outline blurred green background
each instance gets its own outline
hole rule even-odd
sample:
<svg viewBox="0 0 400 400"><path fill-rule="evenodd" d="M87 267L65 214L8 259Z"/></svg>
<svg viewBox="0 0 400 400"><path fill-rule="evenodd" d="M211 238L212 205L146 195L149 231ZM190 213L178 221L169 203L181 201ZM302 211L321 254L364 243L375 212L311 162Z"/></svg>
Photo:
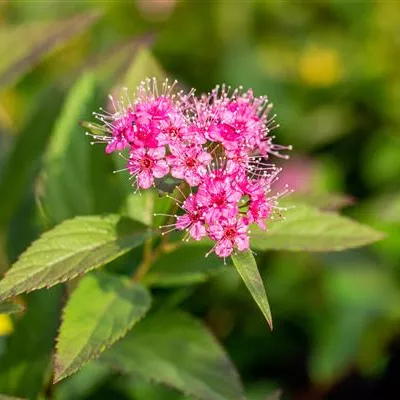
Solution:
<svg viewBox="0 0 400 400"><path fill-rule="evenodd" d="M285 161L281 181L325 208L344 207L343 212L388 233L385 240L367 248L333 254L315 254L272 252L262 256L260 265L275 320L275 328L272 334L234 271L224 273L199 286L180 289L171 300L166 289L158 293L201 317L224 345L241 373L250 399L262 399L279 387L286 399L398 398L388 396L389 391L399 386L400 360L400 68L400 1L290 1L201 0L73 1L58 0L4 1L0 3L0 124L0 178L12 185L0 185L0 271L5 269L39 232L46 229L37 195L41 188L35 179L48 133L68 88L89 68L97 68L104 79L94 104L98 108L116 82L116 72L137 56L137 46L150 51L170 77L178 79L183 86L207 92L218 82L251 87L257 95L267 95L274 105L281 127L275 131L277 143L294 145L290 161ZM57 387L58 399L177 399L183 397L163 388L153 389L142 383L129 381L95 365ZM107 179L103 186L116 183L100 146L96 146L92 168ZM116 211L120 205L118 195L100 189L95 212ZM64 27L60 21L91 11L99 12L97 19L81 29L77 21ZM6 346L5 337L13 331L13 321L0 314L0 353ZM40 57L30 54L7 70L7 59L19 59L33 42ZM20 149L11 173L3 168L19 139ZM53 41L48 51L42 47L44 41ZM78 133L84 135L84 128L74 127ZM85 110L88 120L92 110Z"/></svg>

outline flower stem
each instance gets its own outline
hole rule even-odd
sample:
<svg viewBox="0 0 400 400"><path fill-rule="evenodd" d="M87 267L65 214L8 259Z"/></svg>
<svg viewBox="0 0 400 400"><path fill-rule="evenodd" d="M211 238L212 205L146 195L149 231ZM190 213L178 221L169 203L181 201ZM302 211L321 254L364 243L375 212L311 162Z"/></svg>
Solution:
<svg viewBox="0 0 400 400"><path fill-rule="evenodd" d="M146 274L155 260L161 253L161 245L156 248L152 251L152 242L150 238L145 242L144 249L144 254L142 262L140 263L138 267L135 271L132 278L135 281L140 281Z"/></svg>
<svg viewBox="0 0 400 400"><path fill-rule="evenodd" d="M142 261L132 275L132 279L135 281L139 281L145 276L152 265L158 258L162 254L173 250L177 248L181 244L171 243L168 241L168 237L165 234L161 239L161 240L158 246L153 249L152 245L153 243L151 238L147 239L144 245L143 257ZM186 197L189 192L190 192L190 188L186 182L182 182L181 187L177 195L177 201L183 201ZM177 202L170 207L169 214L173 215L177 212L178 208L178 202ZM167 224L172 223L174 217L168 217Z"/></svg>
<svg viewBox="0 0 400 400"><path fill-rule="evenodd" d="M149 246L148 244L148 240L145 244L144 255L142 263L138 267L135 271L132 278L135 281L140 281L147 273L153 264L162 254L170 252L174 250L180 246L180 243L170 243L161 241L159 245L152 252L151 241ZM146 250L148 248L151 250Z"/></svg>

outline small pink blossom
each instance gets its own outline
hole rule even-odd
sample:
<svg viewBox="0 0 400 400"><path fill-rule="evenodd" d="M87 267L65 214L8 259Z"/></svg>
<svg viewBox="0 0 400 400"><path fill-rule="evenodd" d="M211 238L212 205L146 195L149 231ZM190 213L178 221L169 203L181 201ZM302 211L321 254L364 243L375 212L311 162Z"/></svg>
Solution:
<svg viewBox="0 0 400 400"><path fill-rule="evenodd" d="M191 237L196 240L199 240L205 236L206 236L205 220L203 214L204 208L200 206L197 202L196 195L190 195L185 201L182 207L186 213L184 215L177 217L176 228L179 230L188 230Z"/></svg>
<svg viewBox="0 0 400 400"><path fill-rule="evenodd" d="M237 174L241 174L247 170L249 165L249 161L250 159L248 153L240 149L234 151L230 151L226 150L227 161L226 164L226 169L228 173L233 175Z"/></svg>
<svg viewBox="0 0 400 400"><path fill-rule="evenodd" d="M235 247L240 251L248 250L249 246L248 227L247 221L243 218L235 219L237 218L232 218L228 219L223 219L214 224L210 225L208 229L208 233L213 240L217 241L215 248L215 253L221 257L228 257L232 252Z"/></svg>
<svg viewBox="0 0 400 400"><path fill-rule="evenodd" d="M205 214L205 218L208 223L211 221L215 221L222 217L227 218L231 218L238 214L238 203L242 196L241 192L233 185L234 179L228 175L224 175L219 171L214 175L206 176L199 187L197 194L198 203L202 206L206 207Z"/></svg>
<svg viewBox="0 0 400 400"><path fill-rule="evenodd" d="M158 148L147 150L143 148L138 148L131 151L130 158L128 162L128 167L130 174L137 177L137 186L144 189L150 188L154 183L154 178L161 178L169 173L169 169L165 159L165 147L160 147Z"/></svg>
<svg viewBox="0 0 400 400"><path fill-rule="evenodd" d="M198 186L207 172L207 167L210 163L212 158L210 154L203 150L203 148L199 146L184 147L183 146L171 147L170 150L172 154L168 158L168 162L171 167L171 175L176 178L186 180L190 186Z"/></svg>
<svg viewBox="0 0 400 400"><path fill-rule="evenodd" d="M137 117L137 123L145 125L152 125L156 126L160 124L167 119L169 114L175 110L174 104L171 99L165 96L160 96L158 97L145 99L137 103L135 109Z"/></svg>
<svg viewBox="0 0 400 400"><path fill-rule="evenodd" d="M134 119L134 115L131 108L129 106L122 115L117 114L117 115L113 117L114 119L110 126L111 136L105 149L106 153L111 153L115 151L120 151L126 148L129 144L133 131Z"/></svg>
<svg viewBox="0 0 400 400"><path fill-rule="evenodd" d="M183 114L183 113L177 110L172 111L174 112L169 113L168 118L165 118L160 125L160 131L158 139L160 144L165 145L182 145L188 138L188 123Z"/></svg>
<svg viewBox="0 0 400 400"><path fill-rule="evenodd" d="M265 195L251 200L247 214L248 219L249 223L256 223L261 229L265 230L266 226L265 222L270 216L272 212L273 208L273 204L269 202Z"/></svg>
<svg viewBox="0 0 400 400"><path fill-rule="evenodd" d="M160 146L158 139L158 135L159 131L155 128L150 125L136 124L134 134L132 140L132 144L137 148L150 148L154 149Z"/></svg>

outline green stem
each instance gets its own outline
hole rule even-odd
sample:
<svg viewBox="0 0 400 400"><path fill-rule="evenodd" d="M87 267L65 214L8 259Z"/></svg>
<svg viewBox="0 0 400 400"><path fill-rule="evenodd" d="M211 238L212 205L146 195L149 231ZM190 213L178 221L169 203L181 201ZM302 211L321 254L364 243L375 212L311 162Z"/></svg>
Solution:
<svg viewBox="0 0 400 400"><path fill-rule="evenodd" d="M144 257L142 262L139 266L135 271L132 278L135 281L140 281L147 273L153 264L162 254L170 252L174 250L180 246L180 243L170 243L161 241L158 247L156 247L152 252L150 246L150 252L146 252L146 243L145 246Z"/></svg>
<svg viewBox="0 0 400 400"><path fill-rule="evenodd" d="M152 244L152 239L150 238L144 243L143 259L142 261L132 275L132 279L135 281L140 281L147 273L153 264L160 256L162 254L173 250L180 246L180 244L168 242L168 237L164 235L161 240L158 246L153 249ZM177 200L183 200L190 190L190 188L185 182L181 184L182 188L179 191L177 195ZM177 202L170 207L169 214L173 216L177 212L178 208ZM172 223L174 217L168 217L167 224Z"/></svg>

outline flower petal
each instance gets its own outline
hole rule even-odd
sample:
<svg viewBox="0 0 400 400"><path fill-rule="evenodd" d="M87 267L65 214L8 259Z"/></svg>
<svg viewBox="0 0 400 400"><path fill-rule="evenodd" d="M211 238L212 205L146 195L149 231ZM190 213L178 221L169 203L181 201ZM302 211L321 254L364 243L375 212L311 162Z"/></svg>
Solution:
<svg viewBox="0 0 400 400"><path fill-rule="evenodd" d="M147 189L151 187L154 182L154 178L152 174L147 170L143 170L138 174L137 183L138 181L138 186L144 189Z"/></svg>
<svg viewBox="0 0 400 400"><path fill-rule="evenodd" d="M218 243L215 248L215 252L218 256L223 257L227 257L231 254L233 250L233 246L231 241L226 239L224 239L219 242Z"/></svg>
<svg viewBox="0 0 400 400"><path fill-rule="evenodd" d="M153 174L156 178L160 178L168 174L169 170L169 168L167 162L164 160L158 160L155 164L152 169Z"/></svg>
<svg viewBox="0 0 400 400"><path fill-rule="evenodd" d="M210 237L214 240L221 240L224 235L224 231L221 225L217 224L213 224L215 225L210 225L208 228L208 233Z"/></svg>
<svg viewBox="0 0 400 400"><path fill-rule="evenodd" d="M159 147L153 148L148 151L148 155L155 160L159 160L165 157L165 148L166 147L163 146Z"/></svg>
<svg viewBox="0 0 400 400"><path fill-rule="evenodd" d="M179 230L183 230L190 226L191 222L190 216L187 214L180 216L177 218L176 227Z"/></svg>
<svg viewBox="0 0 400 400"><path fill-rule="evenodd" d="M193 239L198 240L199 240L205 236L206 236L206 230L204 226L201 222L197 222L193 224L189 231L190 234Z"/></svg>
<svg viewBox="0 0 400 400"><path fill-rule="evenodd" d="M171 169L171 175L176 178L181 179L185 178L184 177L185 169L183 166L173 166Z"/></svg>
<svg viewBox="0 0 400 400"><path fill-rule="evenodd" d="M249 247L249 237L245 235L238 235L235 239L235 243L237 246L238 250L243 251L243 250L247 250Z"/></svg>

